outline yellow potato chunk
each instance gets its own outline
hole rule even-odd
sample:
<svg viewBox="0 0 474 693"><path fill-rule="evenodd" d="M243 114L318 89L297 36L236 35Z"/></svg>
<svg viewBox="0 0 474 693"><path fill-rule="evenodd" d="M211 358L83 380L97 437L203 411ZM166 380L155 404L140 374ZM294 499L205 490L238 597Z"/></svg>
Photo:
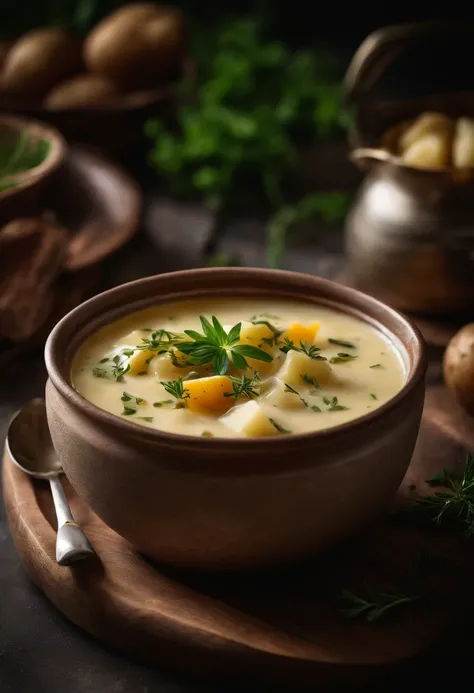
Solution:
<svg viewBox="0 0 474 693"><path fill-rule="evenodd" d="M453 145L453 165L457 168L467 168L474 167L474 120L467 118L461 118L457 121Z"/></svg>
<svg viewBox="0 0 474 693"><path fill-rule="evenodd" d="M130 367L128 374L132 375L136 375L140 373L147 372L149 364L147 363L148 359L154 358L155 354L152 350L135 350L134 354L128 359L128 364Z"/></svg>
<svg viewBox="0 0 474 693"><path fill-rule="evenodd" d="M266 344L261 340L271 338L275 335L273 332L266 324L255 324L248 322L243 322L241 329L239 343L246 344L263 348Z"/></svg>
<svg viewBox="0 0 474 693"><path fill-rule="evenodd" d="M314 323L308 326L303 325L299 323L292 323L281 337L288 339L298 346L301 342L309 344L313 343L320 326L319 323Z"/></svg>
<svg viewBox="0 0 474 693"><path fill-rule="evenodd" d="M273 378L273 386L265 396L264 398L266 403L279 409L306 409L305 405L303 401L304 397L304 386L302 390L301 399L298 395L287 390L285 383L277 378ZM300 385L304 385L304 384L300 377ZM299 387L293 388L299 392Z"/></svg>
<svg viewBox="0 0 474 693"><path fill-rule="evenodd" d="M312 359L304 353L291 350L287 354L284 364L278 373L278 378L282 381L296 388L301 387L303 373L313 377L320 383L328 383L331 378L332 370L327 360Z"/></svg>
<svg viewBox="0 0 474 693"><path fill-rule="evenodd" d="M221 412L225 411L231 407L235 400L230 397L226 397L225 394L233 392L232 384L228 377L224 376L210 376L212 377L201 378L193 380L185 381L185 388L189 391L189 396L186 400L189 409L197 413Z"/></svg>
<svg viewBox="0 0 474 693"><path fill-rule="evenodd" d="M218 420L232 430L245 436L252 437L259 437L276 435L278 432L256 401L253 400L241 405L234 407L224 416Z"/></svg>
<svg viewBox="0 0 474 693"><path fill-rule="evenodd" d="M448 165L450 161L451 147L451 136L449 132L435 132L427 134L420 138L403 153L402 160L407 165L422 169L439 169Z"/></svg>
<svg viewBox="0 0 474 693"><path fill-rule="evenodd" d="M450 135L453 128L453 123L451 119L444 114L433 112L427 112L420 115L405 131L401 136L399 140L399 145L401 152L404 152L415 144L419 140L427 135L435 133L446 134Z"/></svg>

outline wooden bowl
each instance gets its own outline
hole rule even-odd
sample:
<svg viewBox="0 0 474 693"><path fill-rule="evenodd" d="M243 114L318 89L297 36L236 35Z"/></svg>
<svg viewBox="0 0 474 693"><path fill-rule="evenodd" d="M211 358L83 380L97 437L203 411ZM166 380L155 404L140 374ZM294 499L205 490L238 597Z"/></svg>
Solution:
<svg viewBox="0 0 474 693"><path fill-rule="evenodd" d="M48 419L54 444L72 486L102 520L146 554L161 561L199 569L238 570L268 567L295 561L322 550L353 533L386 508L397 489L410 462L418 432L423 407L425 362L423 339L405 317L372 298L327 280L296 273L244 268L212 268L164 274L126 284L99 295L70 312L53 330L46 345L46 364L49 376L46 391ZM199 438L146 428L113 415L86 401L71 385L71 362L80 344L103 325L149 305L183 298L223 295L290 298L329 306L356 316L379 328L396 343L407 366L407 381L399 393L387 403L354 421L314 433L252 439Z"/></svg>
<svg viewBox="0 0 474 693"><path fill-rule="evenodd" d="M29 138L28 144L35 144L43 139L49 143L49 150L45 158L39 165L10 177L9 181L14 182L14 186L0 192L0 224L4 224L11 219L18 216L24 217L37 213L40 208L41 197L65 159L67 148L65 141L59 132L55 128L37 121L15 116L2 116L0 120L0 145L13 144L21 137L23 133L27 133Z"/></svg>

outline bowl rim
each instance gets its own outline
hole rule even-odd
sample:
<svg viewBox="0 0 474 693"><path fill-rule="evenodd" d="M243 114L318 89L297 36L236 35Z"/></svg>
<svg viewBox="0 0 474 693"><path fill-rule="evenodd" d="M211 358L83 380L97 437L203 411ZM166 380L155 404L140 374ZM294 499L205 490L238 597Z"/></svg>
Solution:
<svg viewBox="0 0 474 693"><path fill-rule="evenodd" d="M97 424L101 424L133 437L140 436L140 442L157 443L173 448L182 447L202 452L215 453L219 448L252 451L271 454L272 450L292 449L296 446L309 443L342 442L342 436L356 433L383 419L397 408L417 387L424 378L427 366L424 340L419 330L406 316L375 298L349 287L327 279L297 272L248 267L244 268L226 267L193 269L154 275L123 284L103 292L80 304L60 320L50 333L45 346L45 363L49 378L54 388L80 412ZM324 429L304 433L255 438L214 438L172 433L144 426L119 417L100 408L83 397L62 374L57 352L63 333L71 327L78 318L91 322L91 311L97 316L103 302L112 301L114 305L110 306L101 314L98 329L119 319L118 315L107 321L107 315L119 307L122 317L158 303L154 292L150 292L150 298L140 299L143 305L133 308L132 300L128 311L126 303L119 303L126 293L143 290L157 282L177 284L192 280L203 280L207 277L215 279L214 294L229 278L238 281L275 280L282 288L281 295L285 294L285 283L291 283L312 286L315 290L311 299L300 292L300 299L319 305L331 305L331 300L318 299L317 288L333 296L332 302L350 308L347 312L380 329L393 340L401 343L410 361L410 371L403 386L397 394L376 409L347 422ZM406 341L400 338L381 321L362 310L361 306L369 306L376 315L380 314L395 321L408 335ZM204 296L206 292L203 288L183 293L182 300ZM179 301L179 288L175 294L165 294L163 303ZM288 299L298 300L298 291L286 293ZM69 370L79 344L68 361ZM254 289L260 293L270 295L271 290ZM234 288L232 296L238 295Z"/></svg>
<svg viewBox="0 0 474 693"><path fill-rule="evenodd" d="M67 147L66 141L60 132L53 126L38 120L16 115L0 115L0 128L5 128L20 133L24 131L28 131L48 141L50 145L50 149L45 158L38 166L28 169L20 175L24 176L15 186L0 192L0 202L10 197L12 197L32 187L53 174L64 161L66 157Z"/></svg>

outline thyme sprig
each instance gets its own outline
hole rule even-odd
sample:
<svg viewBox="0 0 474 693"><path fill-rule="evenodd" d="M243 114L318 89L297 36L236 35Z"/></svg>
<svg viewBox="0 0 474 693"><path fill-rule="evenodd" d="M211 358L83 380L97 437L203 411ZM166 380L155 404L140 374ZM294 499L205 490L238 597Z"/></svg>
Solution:
<svg viewBox="0 0 474 693"><path fill-rule="evenodd" d="M340 346L346 348L350 348L355 349L356 347L357 346L352 343L344 340L333 338L328 338L328 342L331 344Z"/></svg>
<svg viewBox="0 0 474 693"><path fill-rule="evenodd" d="M94 377L118 381L123 381L123 377L130 369L130 365L127 358L117 354L113 358L107 357L101 359L99 363L103 365L99 367L93 367L92 372Z"/></svg>
<svg viewBox="0 0 474 693"><path fill-rule="evenodd" d="M416 601L419 597L416 595L412 595L395 592L379 592L367 589L362 594L357 594L348 589L343 589L339 598L339 612L344 618L351 619L363 618L367 623L372 623L382 618L390 611L403 605Z"/></svg>
<svg viewBox="0 0 474 693"><path fill-rule="evenodd" d="M190 391L186 388L182 377L178 376L177 380L164 381L160 381L160 383L164 388L167 393L181 403L190 397Z"/></svg>
<svg viewBox="0 0 474 693"><path fill-rule="evenodd" d="M286 383L284 383L285 387L284 392L290 393L296 395L306 408L309 406L307 401L302 397L298 391Z"/></svg>
<svg viewBox="0 0 474 693"><path fill-rule="evenodd" d="M314 345L310 345L306 344L302 341L300 341L300 347L296 346L292 340L285 338L284 341L284 345L279 350L286 354L291 350L303 353L313 360L321 360L326 361L326 358L318 353L322 350L320 348Z"/></svg>
<svg viewBox="0 0 474 693"><path fill-rule="evenodd" d="M244 375L238 378L239 377L228 376L233 388L233 392L224 393L224 397L234 397L236 400L240 397L246 397L248 400L259 396L260 392L257 388L261 379L258 373L255 373L253 377L250 378Z"/></svg>

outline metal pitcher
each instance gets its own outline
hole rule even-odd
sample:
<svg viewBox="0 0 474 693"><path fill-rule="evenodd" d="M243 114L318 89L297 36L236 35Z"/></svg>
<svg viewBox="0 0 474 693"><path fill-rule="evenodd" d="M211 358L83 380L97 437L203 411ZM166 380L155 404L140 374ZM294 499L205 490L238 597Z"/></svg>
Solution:
<svg viewBox="0 0 474 693"><path fill-rule="evenodd" d="M460 39L473 36L471 27L443 22L430 22L389 27L375 32L364 41L353 58L345 79L347 99L355 107L356 125L352 137L351 159L367 174L346 221L346 248L349 264L348 273L350 283L360 289L378 297L403 311L437 315L474 315L474 169L458 171L451 168L436 170L417 169L403 164L398 157L380 146L381 138L387 130L416 117L424 111L439 111L453 117L464 115L474 117L474 92L449 93L379 102L370 98L372 88L387 67L411 45L418 44L428 36L431 40L443 37L449 32Z"/></svg>

